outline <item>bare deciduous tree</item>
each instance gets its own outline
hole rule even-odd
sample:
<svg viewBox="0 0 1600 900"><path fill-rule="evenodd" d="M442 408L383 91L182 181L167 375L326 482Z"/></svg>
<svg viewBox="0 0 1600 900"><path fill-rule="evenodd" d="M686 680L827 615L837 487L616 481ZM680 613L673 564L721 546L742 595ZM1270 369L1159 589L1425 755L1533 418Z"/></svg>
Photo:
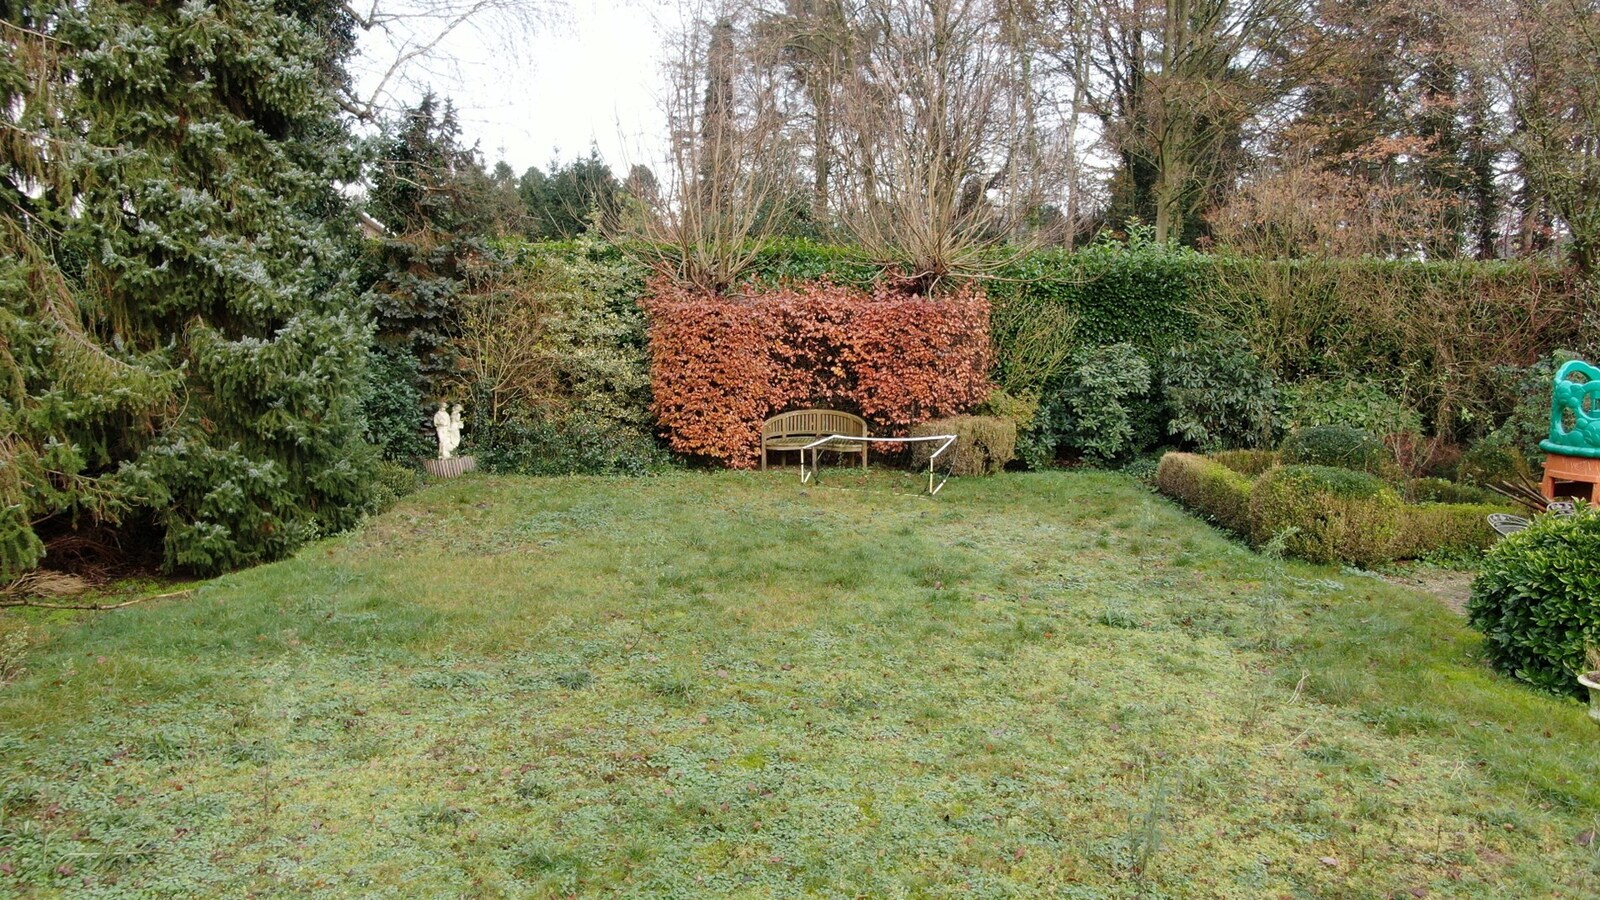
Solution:
<svg viewBox="0 0 1600 900"><path fill-rule="evenodd" d="M927 290L952 274L978 274L1002 261L986 251L1001 241L1024 237L1023 224L1051 196L1048 187L1060 173L1052 161L1058 155L1059 129L1040 121L1023 84L1026 68L1017 57L1029 51L1010 38L1002 8L993 0L865 0L857 11L858 64L850 72L839 101L839 210L845 226L862 247L881 262L901 266L914 287Z"/></svg>
<svg viewBox="0 0 1600 900"><path fill-rule="evenodd" d="M810 170L810 210L813 223L828 223L832 214L832 186L835 175L838 101L841 89L855 64L855 34L850 12L844 0L783 0L782 10L759 18L759 36L777 50L773 57L782 64L804 99L791 118L804 132L806 162Z"/></svg>
<svg viewBox="0 0 1600 900"><path fill-rule="evenodd" d="M760 239L773 231L781 218L784 179L795 167L782 137L785 118L781 109L780 67L773 57L778 48L752 36L749 22L751 10L690 0L683 8L684 22L669 49L662 106L668 125L667 182L651 194L634 198L645 206L643 215L626 219L636 232L616 235L629 247L678 279L714 293L727 292L757 255Z"/></svg>
<svg viewBox="0 0 1600 900"><path fill-rule="evenodd" d="M471 28L501 46L558 17L563 0L346 0L341 6L362 45L353 79L342 87L339 100L343 109L361 121L372 121L384 112L397 86L414 81L417 71L441 62L440 53L454 35Z"/></svg>
<svg viewBox="0 0 1600 900"><path fill-rule="evenodd" d="M490 421L502 421L511 410L537 408L548 403L550 397L557 393L558 382L548 361L545 345L550 311L528 273L496 266L484 266L471 272L469 287L459 300L460 332L456 342L463 364L464 381L482 392Z"/></svg>
<svg viewBox="0 0 1600 900"><path fill-rule="evenodd" d="M1286 112L1281 103L1297 81L1295 41L1310 21L1308 0L1066 0L1048 7L1063 39L1053 48L1063 67L1080 79L1083 101L1099 122L1111 150L1119 156L1118 186L1125 212L1152 211L1158 240L1174 240L1238 170L1252 132L1264 129Z"/></svg>
<svg viewBox="0 0 1600 900"><path fill-rule="evenodd" d="M1337 258L1413 256L1439 239L1440 226L1459 202L1455 196L1414 181L1352 178L1313 159L1298 158L1258 173L1237 190L1210 217L1213 235L1219 245L1246 256L1270 258L1317 256Z"/></svg>
<svg viewBox="0 0 1600 900"><path fill-rule="evenodd" d="M1600 262L1600 5L1590 0L1513 0L1514 15L1503 19L1503 75L1517 125L1511 144L1520 157L1522 171L1536 189L1536 198L1546 202L1568 231L1571 259L1581 270L1592 271Z"/></svg>

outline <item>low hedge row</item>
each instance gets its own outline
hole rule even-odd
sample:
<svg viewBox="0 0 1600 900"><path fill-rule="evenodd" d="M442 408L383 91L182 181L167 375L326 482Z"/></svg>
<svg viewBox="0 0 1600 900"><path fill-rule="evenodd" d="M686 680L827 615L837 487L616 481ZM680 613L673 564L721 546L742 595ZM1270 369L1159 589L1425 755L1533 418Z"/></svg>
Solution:
<svg viewBox="0 0 1600 900"><path fill-rule="evenodd" d="M1250 479L1219 462L1197 454L1170 452L1161 457L1156 476L1158 490L1202 514L1220 526L1243 535L1249 535L1251 483Z"/></svg>
<svg viewBox="0 0 1600 900"><path fill-rule="evenodd" d="M1421 503L1405 505L1393 558L1406 559L1435 554L1458 555L1486 550L1496 543L1498 536L1488 524L1487 518L1490 514L1510 511L1504 505L1488 503Z"/></svg>
<svg viewBox="0 0 1600 900"><path fill-rule="evenodd" d="M1251 478L1257 477L1280 463L1280 457L1277 451L1261 449L1241 449L1222 451L1210 454L1209 458L1234 471Z"/></svg>
<svg viewBox="0 0 1600 900"><path fill-rule="evenodd" d="M1267 471L1254 482L1250 503L1250 537L1259 546L1277 540L1292 555L1319 563L1343 562L1367 567L1391 559L1400 530L1403 504L1398 495L1377 478L1365 473L1320 465L1286 465Z"/></svg>
<svg viewBox="0 0 1600 900"><path fill-rule="evenodd" d="M1490 504L1407 503L1388 485L1368 474L1324 466L1292 465L1266 467L1253 479L1222 461L1191 453L1168 453L1161 459L1156 478L1158 490L1260 547L1278 541L1286 552L1311 561L1369 566L1396 559L1413 558L1439 553L1463 553L1488 548L1496 538L1485 517L1504 508ZM1227 462L1249 470L1260 465L1264 458L1230 455Z"/></svg>

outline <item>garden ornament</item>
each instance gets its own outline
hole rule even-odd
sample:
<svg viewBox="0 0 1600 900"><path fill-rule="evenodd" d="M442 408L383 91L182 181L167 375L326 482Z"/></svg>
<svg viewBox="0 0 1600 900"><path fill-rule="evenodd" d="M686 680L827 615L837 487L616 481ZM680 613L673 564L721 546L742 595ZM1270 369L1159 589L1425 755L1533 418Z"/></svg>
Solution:
<svg viewBox="0 0 1600 900"><path fill-rule="evenodd" d="M462 421L460 403L456 404L453 413L447 408L446 402L441 400L438 409L432 418L439 444L439 459L444 460L451 459L461 440Z"/></svg>
<svg viewBox="0 0 1600 900"><path fill-rule="evenodd" d="M1494 513L1486 517L1492 529L1502 536L1508 536L1519 531L1526 530L1531 524L1527 518L1507 513Z"/></svg>
<svg viewBox="0 0 1600 900"><path fill-rule="evenodd" d="M1600 398L1600 369L1580 360L1573 360L1564 364L1556 374L1553 393L1549 437L1539 445L1548 453L1600 459Z"/></svg>

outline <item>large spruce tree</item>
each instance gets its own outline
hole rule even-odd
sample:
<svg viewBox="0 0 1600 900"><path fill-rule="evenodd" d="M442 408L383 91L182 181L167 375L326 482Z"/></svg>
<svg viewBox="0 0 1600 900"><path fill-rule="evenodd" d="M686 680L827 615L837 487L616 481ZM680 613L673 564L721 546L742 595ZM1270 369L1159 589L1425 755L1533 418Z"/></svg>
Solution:
<svg viewBox="0 0 1600 900"><path fill-rule="evenodd" d="M1 0L6 53L0 56L0 579L38 564L53 538L90 525L123 525L125 535L161 535L165 565L204 573L281 556L315 535L349 525L365 506L372 453L360 440L359 402L368 345L366 314L345 275L354 232L333 182L349 158L349 137L331 100L352 42L339 3L325 0L158 3L94 0L29 3Z"/></svg>

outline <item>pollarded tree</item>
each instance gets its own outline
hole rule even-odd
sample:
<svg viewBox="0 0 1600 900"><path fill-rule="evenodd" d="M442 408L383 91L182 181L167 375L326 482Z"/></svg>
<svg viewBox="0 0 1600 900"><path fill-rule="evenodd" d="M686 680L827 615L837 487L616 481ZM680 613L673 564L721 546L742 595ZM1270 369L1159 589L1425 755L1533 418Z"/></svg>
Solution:
<svg viewBox="0 0 1600 900"><path fill-rule="evenodd" d="M160 528L168 567L210 572L283 555L311 537L352 524L366 504L370 453L361 442L357 399L366 362L366 313L344 276L353 228L332 181L347 159L348 136L336 118L333 94L342 81L341 9L335 3L244 0L222 4L61 0L55 4L4 4L0 83L0 369L0 576L34 566L52 538L80 525L145 523Z"/></svg>
<svg viewBox="0 0 1600 900"><path fill-rule="evenodd" d="M976 275L1003 264L1005 257L988 252L996 244L1025 235L1024 218L1050 198L1061 169L1049 148L1063 136L1040 121L1031 106L1025 57L1031 50L1015 38L1007 9L995 0L868 0L860 5L855 26L857 59L836 105L840 143L836 188L843 225L875 260L901 268L912 286L926 291L954 275Z"/></svg>

